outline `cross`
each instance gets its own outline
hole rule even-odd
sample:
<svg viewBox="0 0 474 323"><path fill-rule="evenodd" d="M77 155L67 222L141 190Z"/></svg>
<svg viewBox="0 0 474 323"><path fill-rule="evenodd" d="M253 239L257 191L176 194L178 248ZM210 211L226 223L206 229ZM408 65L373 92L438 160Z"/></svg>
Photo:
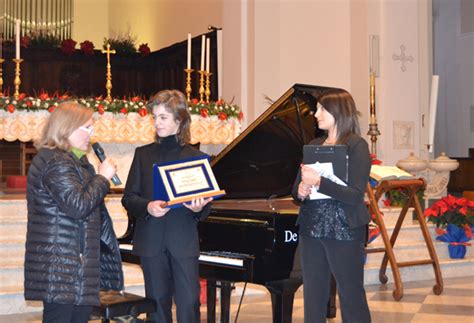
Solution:
<svg viewBox="0 0 474 323"><path fill-rule="evenodd" d="M116 52L115 50L111 50L109 42L106 46L107 50L103 50L100 52L108 54L107 55L107 60L106 79L106 85L107 95L106 100L110 102L112 101L111 93L112 85L112 77L110 59L110 54L115 54Z"/></svg>
<svg viewBox="0 0 474 323"><path fill-rule="evenodd" d="M401 63L401 68L402 72L406 72L406 68L405 64L408 60L408 62L413 62L414 60L412 56L406 56L405 53L405 49L406 49L404 45L400 45L401 53L402 54L398 55L393 54L392 57L392 58L394 61L399 60Z"/></svg>
<svg viewBox="0 0 474 323"><path fill-rule="evenodd" d="M106 48L107 48L106 50L102 49L101 51L102 53L106 53L107 55L107 63L110 64L110 54L116 54L116 51L115 50L111 50L110 48L110 44L108 43L107 42Z"/></svg>

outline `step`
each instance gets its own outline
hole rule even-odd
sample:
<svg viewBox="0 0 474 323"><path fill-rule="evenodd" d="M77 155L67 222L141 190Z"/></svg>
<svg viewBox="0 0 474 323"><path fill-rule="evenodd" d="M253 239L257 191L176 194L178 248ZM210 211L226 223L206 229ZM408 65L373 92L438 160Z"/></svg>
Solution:
<svg viewBox="0 0 474 323"><path fill-rule="evenodd" d="M472 275L474 264L474 259L470 258L468 259L456 259L442 260L439 262L442 278L465 277ZM427 265L423 265L399 268L402 283L405 282L431 280L433 280L433 285L435 282L435 278L433 266L429 264ZM366 266L364 272L364 285L380 284L379 277L380 264L376 266ZM394 283L393 276L390 266L388 266L386 272L388 283Z"/></svg>
<svg viewBox="0 0 474 323"><path fill-rule="evenodd" d="M429 259L429 251L424 242L416 242L414 243L400 244L395 246L395 248L393 249L396 261L400 262L425 259ZM448 244L443 242L438 241L434 241L433 244L439 261L444 260L450 260L448 248ZM383 258L384 252L378 252L376 253L371 253L367 254L367 261L366 265L376 264L380 264ZM465 258L468 259L474 259L474 250L472 246L467 246Z"/></svg>
<svg viewBox="0 0 474 323"><path fill-rule="evenodd" d="M0 294L7 290L11 291L12 290L23 291L24 275L24 269L23 264L20 265L4 266L0 268ZM125 285L136 285L143 284L143 275L140 266L132 264L124 263L123 268L125 280Z"/></svg>
<svg viewBox="0 0 474 323"><path fill-rule="evenodd" d="M25 301L23 291L15 291L0 293L0 315L14 314L19 313L28 313L41 312L43 309L43 305L41 301ZM134 285L126 286L125 291L131 293L142 296L146 295L145 294L144 284L139 285Z"/></svg>

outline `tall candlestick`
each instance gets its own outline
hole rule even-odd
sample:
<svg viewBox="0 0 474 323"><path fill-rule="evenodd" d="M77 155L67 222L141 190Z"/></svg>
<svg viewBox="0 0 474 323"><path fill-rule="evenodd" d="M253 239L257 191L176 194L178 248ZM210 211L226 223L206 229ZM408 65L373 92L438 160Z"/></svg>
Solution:
<svg viewBox="0 0 474 323"><path fill-rule="evenodd" d="M203 71L204 71L205 66L204 65L205 49L205 37L203 34L202 38L201 53L201 63L200 70Z"/></svg>
<svg viewBox="0 0 474 323"><path fill-rule="evenodd" d="M17 18L15 26L16 42L16 59L19 60L20 58L20 20L18 19Z"/></svg>
<svg viewBox="0 0 474 323"><path fill-rule="evenodd" d="M370 75L370 123L375 125L376 121L375 102L375 75L376 74L372 73Z"/></svg>
<svg viewBox="0 0 474 323"><path fill-rule="evenodd" d="M191 33L188 33L187 40L187 68L188 70L191 69Z"/></svg>
<svg viewBox="0 0 474 323"><path fill-rule="evenodd" d="M210 70L210 38L207 38L206 43L206 70L209 74Z"/></svg>
<svg viewBox="0 0 474 323"><path fill-rule="evenodd" d="M434 140L435 125L436 121L437 103L438 92L439 80L439 75L433 75L432 77L431 88L430 98L429 111L429 138L428 142L429 148L429 152L433 152Z"/></svg>

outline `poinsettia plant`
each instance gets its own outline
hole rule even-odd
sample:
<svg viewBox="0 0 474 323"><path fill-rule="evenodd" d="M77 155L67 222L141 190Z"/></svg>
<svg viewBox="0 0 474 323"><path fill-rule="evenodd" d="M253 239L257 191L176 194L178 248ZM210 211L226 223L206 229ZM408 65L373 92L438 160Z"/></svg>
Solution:
<svg viewBox="0 0 474 323"><path fill-rule="evenodd" d="M448 224L452 224L462 228L471 228L474 224L474 201L471 201L465 198L458 198L452 195L449 195L437 201L430 207L425 210L424 214L428 219L428 221L434 223L437 228L444 228L448 226Z"/></svg>

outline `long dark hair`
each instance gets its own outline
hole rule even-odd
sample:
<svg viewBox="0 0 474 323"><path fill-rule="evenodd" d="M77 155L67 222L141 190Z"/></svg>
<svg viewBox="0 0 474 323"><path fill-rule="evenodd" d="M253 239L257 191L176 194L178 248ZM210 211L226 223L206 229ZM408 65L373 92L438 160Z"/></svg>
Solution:
<svg viewBox="0 0 474 323"><path fill-rule="evenodd" d="M337 128L337 144L345 144L353 133L354 134L360 135L360 129L358 117L359 113L356 108L355 103L350 93L343 89L332 89L323 93L318 99L319 104L334 117Z"/></svg>
<svg viewBox="0 0 474 323"><path fill-rule="evenodd" d="M182 146L190 142L191 138L190 131L191 117L189 112L186 98L184 94L177 90L162 90L151 97L147 105L147 110L151 113L153 112L153 108L159 105L163 105L168 112L172 114L175 121L179 121L180 124L176 136L179 144ZM156 135L156 140L160 143L160 138Z"/></svg>

